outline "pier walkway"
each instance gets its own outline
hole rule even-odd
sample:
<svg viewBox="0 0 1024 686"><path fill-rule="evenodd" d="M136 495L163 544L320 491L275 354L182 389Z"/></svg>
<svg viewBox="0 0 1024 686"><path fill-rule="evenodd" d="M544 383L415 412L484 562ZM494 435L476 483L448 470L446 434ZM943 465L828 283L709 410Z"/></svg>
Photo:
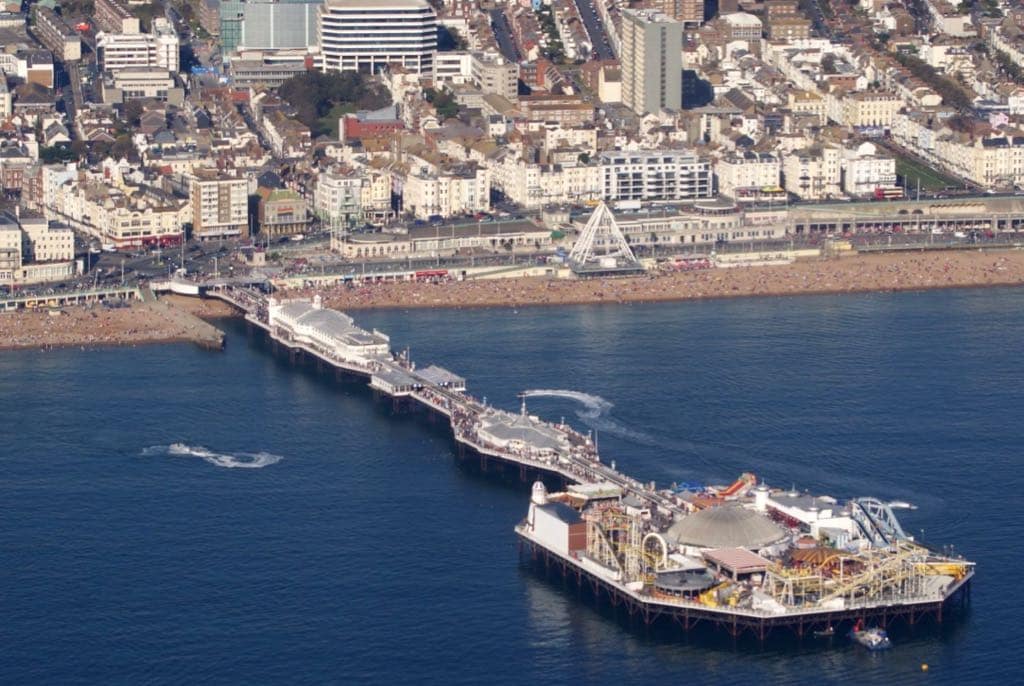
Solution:
<svg viewBox="0 0 1024 686"><path fill-rule="evenodd" d="M318 303L279 303L256 289L227 286L209 288L205 295L225 301L244 312L247 323L266 332L272 342L287 349L291 355L306 355L318 365L365 379L375 394L390 399L397 407L412 401L427 410L447 418L460 453L468 451L478 454L485 469L489 460L518 466L524 479L542 473L559 477L567 484L610 483L621 488L624 495L631 494L666 518L683 512L682 504L676 502L671 494L627 476L601 460L592 439L565 424L547 422L526 412L525 401L519 414L494 408L467 392L465 380L450 371L433 365L421 369L405 355L390 351L388 338L379 332L370 333L356 327L345 314L320 307Z"/></svg>
<svg viewBox="0 0 1024 686"><path fill-rule="evenodd" d="M897 619L911 626L926 617L942 622L944 608L954 597L965 607L975 564L930 550L904 535L886 503L863 497L848 506L868 545L858 550L822 547L823 561L809 565L780 554L795 534L773 523L767 514L772 506L793 524L835 522L829 501L793 493L773 493L761 485L754 493L753 510L722 506L691 515L679 494L630 477L602 461L592 438L563 423L550 423L528 413L524 401L519 413L494 408L466 391L466 379L433 364L419 369L406 352L395 354L385 333L360 329L349 316L322 306L321 299L280 301L252 288L223 285L205 291L243 311L249 325L266 333L276 352L283 348L294 363L310 361L322 372L365 380L375 397L388 399L396 410L418 408L449 423L460 459L479 458L481 469L517 467L521 481L558 478L565 488L557 504L570 512L563 521L560 507L550 504L544 484L535 482L527 516L515 529L532 560L591 590L596 601L604 597L649 625L661 618L687 630L708 623L736 638L746 631L763 642L770 631L787 628L797 637L871 621L882 627ZM742 543L721 543L723 529L715 527L713 517L725 517L727 540L735 540L735 522L757 520L772 533L758 545L770 559L748 550ZM685 538L687 522L699 521L697 539ZM562 504L575 497L585 501L579 512ZM754 484L753 475L743 475L737 483ZM830 507L822 520L816 502ZM716 543L700 542L708 534Z"/></svg>

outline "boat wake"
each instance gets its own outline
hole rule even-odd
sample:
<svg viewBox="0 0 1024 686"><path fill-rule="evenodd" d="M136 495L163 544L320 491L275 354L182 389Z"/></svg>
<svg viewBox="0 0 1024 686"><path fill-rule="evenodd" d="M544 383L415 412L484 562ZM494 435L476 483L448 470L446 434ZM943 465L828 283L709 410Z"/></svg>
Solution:
<svg viewBox="0 0 1024 686"><path fill-rule="evenodd" d="M577 411L576 415L588 426L600 432L607 433L638 444L655 447L663 447L662 442L646 433L629 428L610 416L614 404L600 396L577 391L560 389L531 389L523 392L524 397L555 397L573 400L581 404L583 408Z"/></svg>
<svg viewBox="0 0 1024 686"><path fill-rule="evenodd" d="M182 443L174 443L164 446L153 446L143 449L141 455L146 456L196 457L216 466L224 468L235 468L258 469L280 462L284 457L266 452L249 453L243 452L232 454L214 452L203 446L192 446Z"/></svg>

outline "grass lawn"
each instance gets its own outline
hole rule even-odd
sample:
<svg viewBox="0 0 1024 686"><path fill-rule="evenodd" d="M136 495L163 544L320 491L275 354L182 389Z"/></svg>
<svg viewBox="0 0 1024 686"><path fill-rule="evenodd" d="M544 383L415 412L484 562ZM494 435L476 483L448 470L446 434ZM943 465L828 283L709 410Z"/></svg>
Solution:
<svg viewBox="0 0 1024 686"><path fill-rule="evenodd" d="M902 179L902 183L906 187L908 195L912 195L916 190L919 178L921 191L940 191L948 187L963 188L963 182L954 177L945 174L919 161L908 157L896 156L896 173Z"/></svg>
<svg viewBox="0 0 1024 686"><path fill-rule="evenodd" d="M325 128L329 128L332 136L336 139L338 135L340 117L346 114L352 113L356 111L354 103L336 104L325 116L320 118L319 122Z"/></svg>

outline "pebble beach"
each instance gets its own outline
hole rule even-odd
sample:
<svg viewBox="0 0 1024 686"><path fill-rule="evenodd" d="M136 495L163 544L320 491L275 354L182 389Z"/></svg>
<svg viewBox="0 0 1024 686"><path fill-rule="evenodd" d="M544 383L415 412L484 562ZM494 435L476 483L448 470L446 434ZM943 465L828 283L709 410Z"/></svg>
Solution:
<svg viewBox="0 0 1024 686"><path fill-rule="evenodd" d="M328 306L345 311L376 308L443 308L548 306L574 304L649 302L706 298L779 296L1023 285L1024 281L1024 251L937 251L924 253L863 254L831 259L807 259L785 264L661 272L639 277L579 280L538 277L463 281L405 282L280 291L278 297L295 298L322 294ZM20 311L0 314L0 349L104 346L178 342L190 342L216 348L219 332L204 321L238 314L223 301L171 296L153 304L135 303L130 307L111 309L104 307L65 307L57 315L44 311Z"/></svg>
<svg viewBox="0 0 1024 686"><path fill-rule="evenodd" d="M430 283L403 282L317 290L331 308L346 310L374 308L479 307L645 302L708 298L799 295L1018 285L1024 284L1024 252L937 252L857 255L834 259L806 259L787 264L718 268L681 272L668 272L628 278L577 280L538 277ZM313 295L313 289L284 292L280 297L305 297Z"/></svg>

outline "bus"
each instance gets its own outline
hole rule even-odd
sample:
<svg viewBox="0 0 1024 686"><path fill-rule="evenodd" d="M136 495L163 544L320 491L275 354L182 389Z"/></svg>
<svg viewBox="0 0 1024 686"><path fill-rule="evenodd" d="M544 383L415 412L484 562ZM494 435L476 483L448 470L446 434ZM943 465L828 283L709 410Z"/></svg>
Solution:
<svg viewBox="0 0 1024 686"><path fill-rule="evenodd" d="M904 189L900 187L876 187L874 191L874 200L898 200L904 198Z"/></svg>

